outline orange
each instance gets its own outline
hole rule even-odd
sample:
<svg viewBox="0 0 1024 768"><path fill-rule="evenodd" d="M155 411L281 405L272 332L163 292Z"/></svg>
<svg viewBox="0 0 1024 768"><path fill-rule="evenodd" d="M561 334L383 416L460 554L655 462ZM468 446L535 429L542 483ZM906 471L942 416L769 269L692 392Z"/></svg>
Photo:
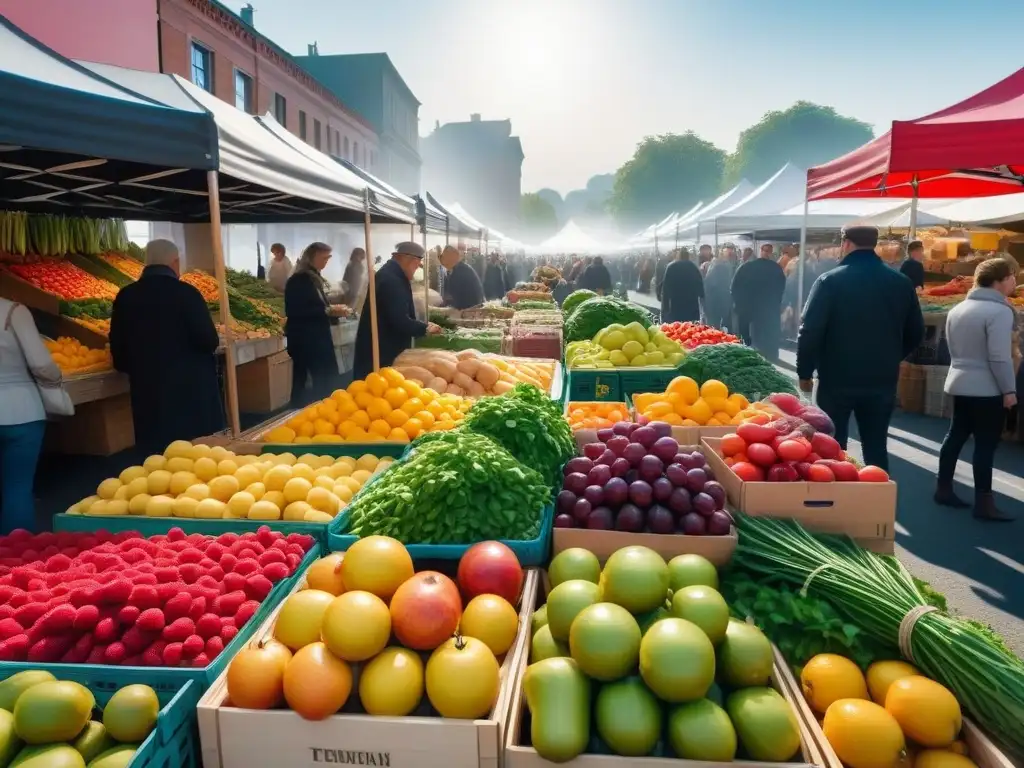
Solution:
<svg viewBox="0 0 1024 768"><path fill-rule="evenodd" d="M397 428L402 426L410 418L405 412L400 409L395 409L385 416L385 421L392 427Z"/></svg>
<svg viewBox="0 0 1024 768"><path fill-rule="evenodd" d="M400 386L403 391L405 391L410 398L417 398L421 396L422 389L416 381L405 380Z"/></svg>
<svg viewBox="0 0 1024 768"><path fill-rule="evenodd" d="M398 427L392 429L386 439L393 442L407 443L411 439L402 428Z"/></svg>
<svg viewBox="0 0 1024 768"><path fill-rule="evenodd" d="M352 442L364 442L367 438L367 433L363 428L356 426L352 426L346 439Z"/></svg>
<svg viewBox="0 0 1024 768"><path fill-rule="evenodd" d="M446 409L447 406L438 401L433 401L428 404L424 410L435 417L439 416L442 411Z"/></svg>
<svg viewBox="0 0 1024 768"><path fill-rule="evenodd" d="M679 376L672 380L668 387L668 392L678 392L688 404L694 403L700 395L700 391L696 381L689 377L685 376Z"/></svg>
<svg viewBox="0 0 1024 768"><path fill-rule="evenodd" d="M395 387L390 389L385 393L384 398L392 408L400 408L401 405L409 399L409 396L403 389Z"/></svg>
<svg viewBox="0 0 1024 768"><path fill-rule="evenodd" d="M367 391L365 392L361 392L355 395L354 398L355 403L362 409L366 410L374 400L374 396Z"/></svg>
<svg viewBox="0 0 1024 768"><path fill-rule="evenodd" d="M386 437L390 432L392 428L387 422L382 419L376 419L371 422L368 430L371 434L375 434L381 437Z"/></svg>
<svg viewBox="0 0 1024 768"><path fill-rule="evenodd" d="M338 410L338 403L331 399L325 399L318 404L316 409L319 417L325 418Z"/></svg>
<svg viewBox="0 0 1024 768"><path fill-rule="evenodd" d="M347 392L354 397L356 394L369 391L365 381L361 380L355 380L348 385Z"/></svg>
<svg viewBox="0 0 1024 768"><path fill-rule="evenodd" d="M423 410L425 406L424 402L418 397L412 397L402 404L401 409L406 413L411 416L419 411Z"/></svg>
<svg viewBox="0 0 1024 768"><path fill-rule="evenodd" d="M388 388L387 381L378 373L372 372L366 376L365 381L369 392L376 397L381 397Z"/></svg>
<svg viewBox="0 0 1024 768"><path fill-rule="evenodd" d="M431 411L425 410L415 414L414 418L419 420L423 424L423 428L428 431L432 428L436 420L435 416Z"/></svg>
<svg viewBox="0 0 1024 768"><path fill-rule="evenodd" d="M313 423L314 434L334 434L335 432L334 425L329 421L322 419L318 419Z"/></svg>
<svg viewBox="0 0 1024 768"><path fill-rule="evenodd" d="M700 396L706 399L711 398L728 398L729 394L727 386L719 380L713 379L709 379L700 386Z"/></svg>
<svg viewBox="0 0 1024 768"><path fill-rule="evenodd" d="M340 404L346 402L352 402L352 396L346 389L339 389L332 392L331 398Z"/></svg>
<svg viewBox="0 0 1024 768"><path fill-rule="evenodd" d="M693 404L685 408L681 415L694 421L699 425L706 425L708 421L712 418L713 412L706 402L702 398L698 398Z"/></svg>
<svg viewBox="0 0 1024 768"><path fill-rule="evenodd" d="M371 420L366 412L362 410L360 410L353 413L349 418L350 421L357 426L363 429L369 427Z"/></svg>
<svg viewBox="0 0 1024 768"><path fill-rule="evenodd" d="M372 402L366 407L367 414L372 419L383 419L392 411L391 407L384 398L379 396L373 398Z"/></svg>
<svg viewBox="0 0 1024 768"><path fill-rule="evenodd" d="M405 380L404 376L397 370L391 367L384 367L379 372L382 378L392 387L400 386Z"/></svg>
<svg viewBox="0 0 1024 768"><path fill-rule="evenodd" d="M308 421L304 421L298 430L298 437L305 437L309 438L314 436L317 433L313 423Z"/></svg>
<svg viewBox="0 0 1024 768"><path fill-rule="evenodd" d="M402 427L410 439L414 439L420 435L423 431L423 426L422 422L415 418L410 418Z"/></svg>

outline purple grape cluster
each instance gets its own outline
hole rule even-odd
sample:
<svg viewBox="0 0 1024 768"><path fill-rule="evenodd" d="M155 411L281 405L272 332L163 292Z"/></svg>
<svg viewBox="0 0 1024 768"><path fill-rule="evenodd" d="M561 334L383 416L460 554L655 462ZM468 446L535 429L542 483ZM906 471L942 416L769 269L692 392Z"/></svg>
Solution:
<svg viewBox="0 0 1024 768"><path fill-rule="evenodd" d="M725 508L726 491L716 480L703 454L695 446L681 447L671 436L671 426L663 422L652 422L647 425L619 421L611 428L598 430L598 442L584 445L583 455L571 459L564 467L563 488L557 498L555 526L663 534L724 535L729 533L733 520Z"/></svg>

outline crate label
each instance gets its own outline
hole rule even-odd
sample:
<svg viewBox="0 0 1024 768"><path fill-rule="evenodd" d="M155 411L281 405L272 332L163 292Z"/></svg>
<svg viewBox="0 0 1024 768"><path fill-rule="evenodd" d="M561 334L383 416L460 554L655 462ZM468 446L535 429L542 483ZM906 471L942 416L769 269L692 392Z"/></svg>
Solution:
<svg viewBox="0 0 1024 768"><path fill-rule="evenodd" d="M385 768L391 765L391 757L389 752L377 752L353 750L334 749L318 747L309 747L313 763L371 766L378 766Z"/></svg>
<svg viewBox="0 0 1024 768"><path fill-rule="evenodd" d="M610 389L609 385L600 383L598 382L596 385L596 393L597 397L605 397L609 395Z"/></svg>

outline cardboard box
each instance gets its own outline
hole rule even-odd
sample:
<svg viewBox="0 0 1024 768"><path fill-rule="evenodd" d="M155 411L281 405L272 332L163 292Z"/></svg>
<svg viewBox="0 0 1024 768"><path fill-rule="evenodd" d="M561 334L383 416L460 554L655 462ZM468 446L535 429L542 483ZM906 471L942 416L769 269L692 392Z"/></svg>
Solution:
<svg viewBox="0 0 1024 768"><path fill-rule="evenodd" d="M824 735L817 717L801 693L800 685L790 671L786 661L778 649L774 648L777 669L782 671L782 681L788 690L790 699L794 702L798 717L802 722L802 727L809 732L823 761L825 768L845 768L843 764ZM959 738L967 745L970 759L981 768L1016 768L1014 762L1009 759L973 721L964 718L961 732Z"/></svg>
<svg viewBox="0 0 1024 768"><path fill-rule="evenodd" d="M134 446L135 440L130 395L126 393L77 405L73 416L48 423L44 445L47 451L63 454L74 455L108 456Z"/></svg>
<svg viewBox="0 0 1024 768"><path fill-rule="evenodd" d="M237 376L238 398L240 411L250 413L268 413L284 407L291 399L292 379L292 361L287 351L280 351L238 366L236 370Z"/></svg>
<svg viewBox="0 0 1024 768"><path fill-rule="evenodd" d="M527 662L531 623L540 577L538 569L527 569L519 610L519 632L501 667L502 682L493 711L484 719L461 720L415 715L397 718L359 714L338 714L321 721L307 721L291 710L253 710L227 707L226 670L200 700L197 711L204 768L247 768L262 765L318 768L331 763L400 768L497 768L501 765L505 726L511 705L513 689ZM250 646L271 635L280 606L254 635ZM358 685L354 684L346 711L358 700Z"/></svg>
<svg viewBox="0 0 1024 768"><path fill-rule="evenodd" d="M796 482L789 483L743 482L725 463L719 450L720 438L709 437L702 440L708 462L718 481L724 486L730 504L744 514L796 520L810 532L848 535L862 546L876 552L891 554L894 550L897 491L895 482L879 483L840 482L826 483Z"/></svg>
<svg viewBox="0 0 1024 768"><path fill-rule="evenodd" d="M801 750L796 762L782 763L758 762L739 759L730 763L717 763L683 760L672 758L645 757L641 758L583 754L566 764L576 768L712 768L716 766L735 768L804 768L811 765L820 768L832 768L825 764L817 742L798 713L797 719L801 738ZM523 675L519 675L512 697L512 706L506 729L504 768L549 768L553 764L539 756L534 748L523 743L527 740L522 732L526 704L522 694L522 683ZM782 682L782 670L776 663L770 684L796 708L796 703Z"/></svg>
<svg viewBox="0 0 1024 768"><path fill-rule="evenodd" d="M631 533L616 531L555 527L552 533L552 556L567 549L579 547L594 553L602 563L614 552L628 546L645 546L655 551L667 560L681 554L698 554L706 558L718 567L723 567L729 563L738 543L738 537L734 527L727 536L696 536L676 534Z"/></svg>

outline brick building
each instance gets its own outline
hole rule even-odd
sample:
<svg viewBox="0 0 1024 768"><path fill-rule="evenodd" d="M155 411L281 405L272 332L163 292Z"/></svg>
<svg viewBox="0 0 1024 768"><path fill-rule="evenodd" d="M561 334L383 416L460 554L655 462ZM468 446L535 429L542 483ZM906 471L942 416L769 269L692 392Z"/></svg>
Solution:
<svg viewBox="0 0 1024 768"><path fill-rule="evenodd" d="M519 137L513 136L510 120L482 120L480 114L472 114L469 121L437 125L431 134L421 139L423 158L423 179L425 187L441 200L462 202L478 220L505 232L518 232L522 168L524 154Z"/></svg>

